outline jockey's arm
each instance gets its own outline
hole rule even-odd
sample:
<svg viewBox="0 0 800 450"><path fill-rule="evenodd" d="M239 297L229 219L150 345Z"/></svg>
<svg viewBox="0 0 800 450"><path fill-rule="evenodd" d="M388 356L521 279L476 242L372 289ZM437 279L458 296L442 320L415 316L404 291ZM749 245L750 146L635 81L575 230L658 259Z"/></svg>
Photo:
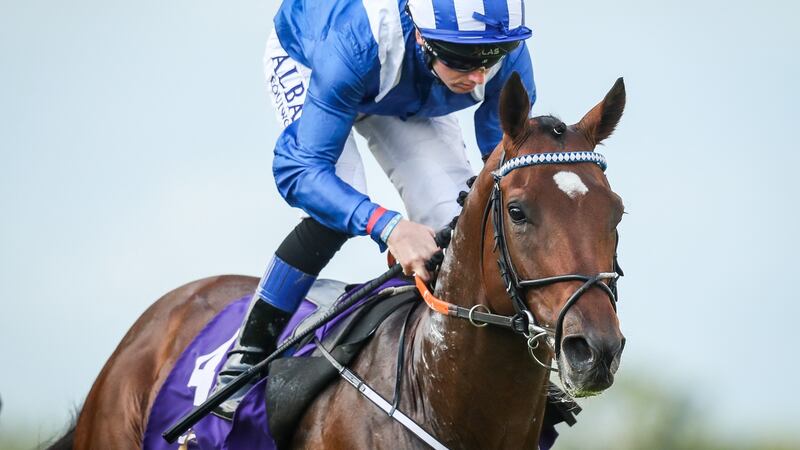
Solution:
<svg viewBox="0 0 800 450"><path fill-rule="evenodd" d="M379 239L384 227L399 213L384 209L338 177L335 172L335 166L341 154L357 114L357 106L364 96L365 88L365 77L371 74L359 65L359 52L344 57L345 51L338 39L332 38L317 49L316 53L321 56L313 60L313 69L307 95L300 118L288 126L280 136L276 144L273 170L278 190L288 203L303 210L320 223L332 229L352 235L370 234L383 248L385 244Z"/></svg>
<svg viewBox="0 0 800 450"><path fill-rule="evenodd" d="M357 71L369 64L358 60L365 53L349 53L337 42L329 49L317 49L317 54L325 56L314 61L309 88L300 118L288 126L280 136L276 144L273 170L278 190L290 205L300 208L324 226L352 235L370 235L384 250L388 244L396 258L402 265L406 274L416 273L426 280L429 276L423 265L438 249L433 239L434 231L429 227L400 219L400 213L383 208L336 176L335 168L356 117L358 104L365 96L366 77L377 75L374 70Z"/></svg>

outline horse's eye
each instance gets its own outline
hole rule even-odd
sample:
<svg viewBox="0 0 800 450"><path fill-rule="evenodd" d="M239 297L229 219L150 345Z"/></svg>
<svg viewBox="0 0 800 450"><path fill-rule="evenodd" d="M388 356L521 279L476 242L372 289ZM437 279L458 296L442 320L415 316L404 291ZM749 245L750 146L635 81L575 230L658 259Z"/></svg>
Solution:
<svg viewBox="0 0 800 450"><path fill-rule="evenodd" d="M526 217L522 209L517 206L513 205L509 205L508 208L509 215L514 223L522 223L526 221Z"/></svg>

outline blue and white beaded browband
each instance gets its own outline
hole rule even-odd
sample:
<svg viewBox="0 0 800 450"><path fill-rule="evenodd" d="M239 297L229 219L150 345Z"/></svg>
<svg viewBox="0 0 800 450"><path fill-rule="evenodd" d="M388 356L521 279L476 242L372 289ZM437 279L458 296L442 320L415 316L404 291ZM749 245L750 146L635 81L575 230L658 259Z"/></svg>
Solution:
<svg viewBox="0 0 800 450"><path fill-rule="evenodd" d="M493 172L494 176L500 179L513 170L522 167L549 164L561 164L591 162L597 164L604 172L607 167L606 158L601 154L591 151L580 151L578 152L557 152L551 153L529 154L513 158L504 163L500 168Z"/></svg>

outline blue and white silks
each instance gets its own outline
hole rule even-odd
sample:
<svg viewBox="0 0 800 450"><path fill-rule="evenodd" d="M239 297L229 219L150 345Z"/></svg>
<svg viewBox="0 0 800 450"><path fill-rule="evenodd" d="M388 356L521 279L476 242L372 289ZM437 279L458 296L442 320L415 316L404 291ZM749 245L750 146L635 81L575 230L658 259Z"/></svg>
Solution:
<svg viewBox="0 0 800 450"><path fill-rule="evenodd" d="M284 129L276 144L273 170L278 190L290 205L300 208L325 226L352 235L367 235L368 222L373 218L370 234L379 243L382 230L397 213L389 211L376 220L372 217L380 206L336 176L335 166L351 129L358 115L383 115L403 118L444 116L482 102L474 114L477 143L482 154L490 153L502 137L498 114L499 91L514 70L519 73L533 103L536 99L530 56L524 42L488 73L485 85L468 94L455 94L435 78L426 65L422 51L416 43L413 24L405 10L406 0L341 0L321 2L317 0L284 0L275 18L275 29L281 45L292 58L312 70L301 117Z"/></svg>

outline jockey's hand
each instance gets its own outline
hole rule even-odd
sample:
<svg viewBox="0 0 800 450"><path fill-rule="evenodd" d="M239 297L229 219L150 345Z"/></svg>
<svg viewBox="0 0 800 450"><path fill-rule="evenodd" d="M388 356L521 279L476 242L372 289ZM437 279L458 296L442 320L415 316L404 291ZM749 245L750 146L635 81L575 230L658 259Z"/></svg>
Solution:
<svg viewBox="0 0 800 450"><path fill-rule="evenodd" d="M404 274L409 276L416 273L425 282L430 281L430 275L424 265L439 249L434 240L435 231L431 228L417 223L402 219L391 232L387 241L388 248L402 267Z"/></svg>

